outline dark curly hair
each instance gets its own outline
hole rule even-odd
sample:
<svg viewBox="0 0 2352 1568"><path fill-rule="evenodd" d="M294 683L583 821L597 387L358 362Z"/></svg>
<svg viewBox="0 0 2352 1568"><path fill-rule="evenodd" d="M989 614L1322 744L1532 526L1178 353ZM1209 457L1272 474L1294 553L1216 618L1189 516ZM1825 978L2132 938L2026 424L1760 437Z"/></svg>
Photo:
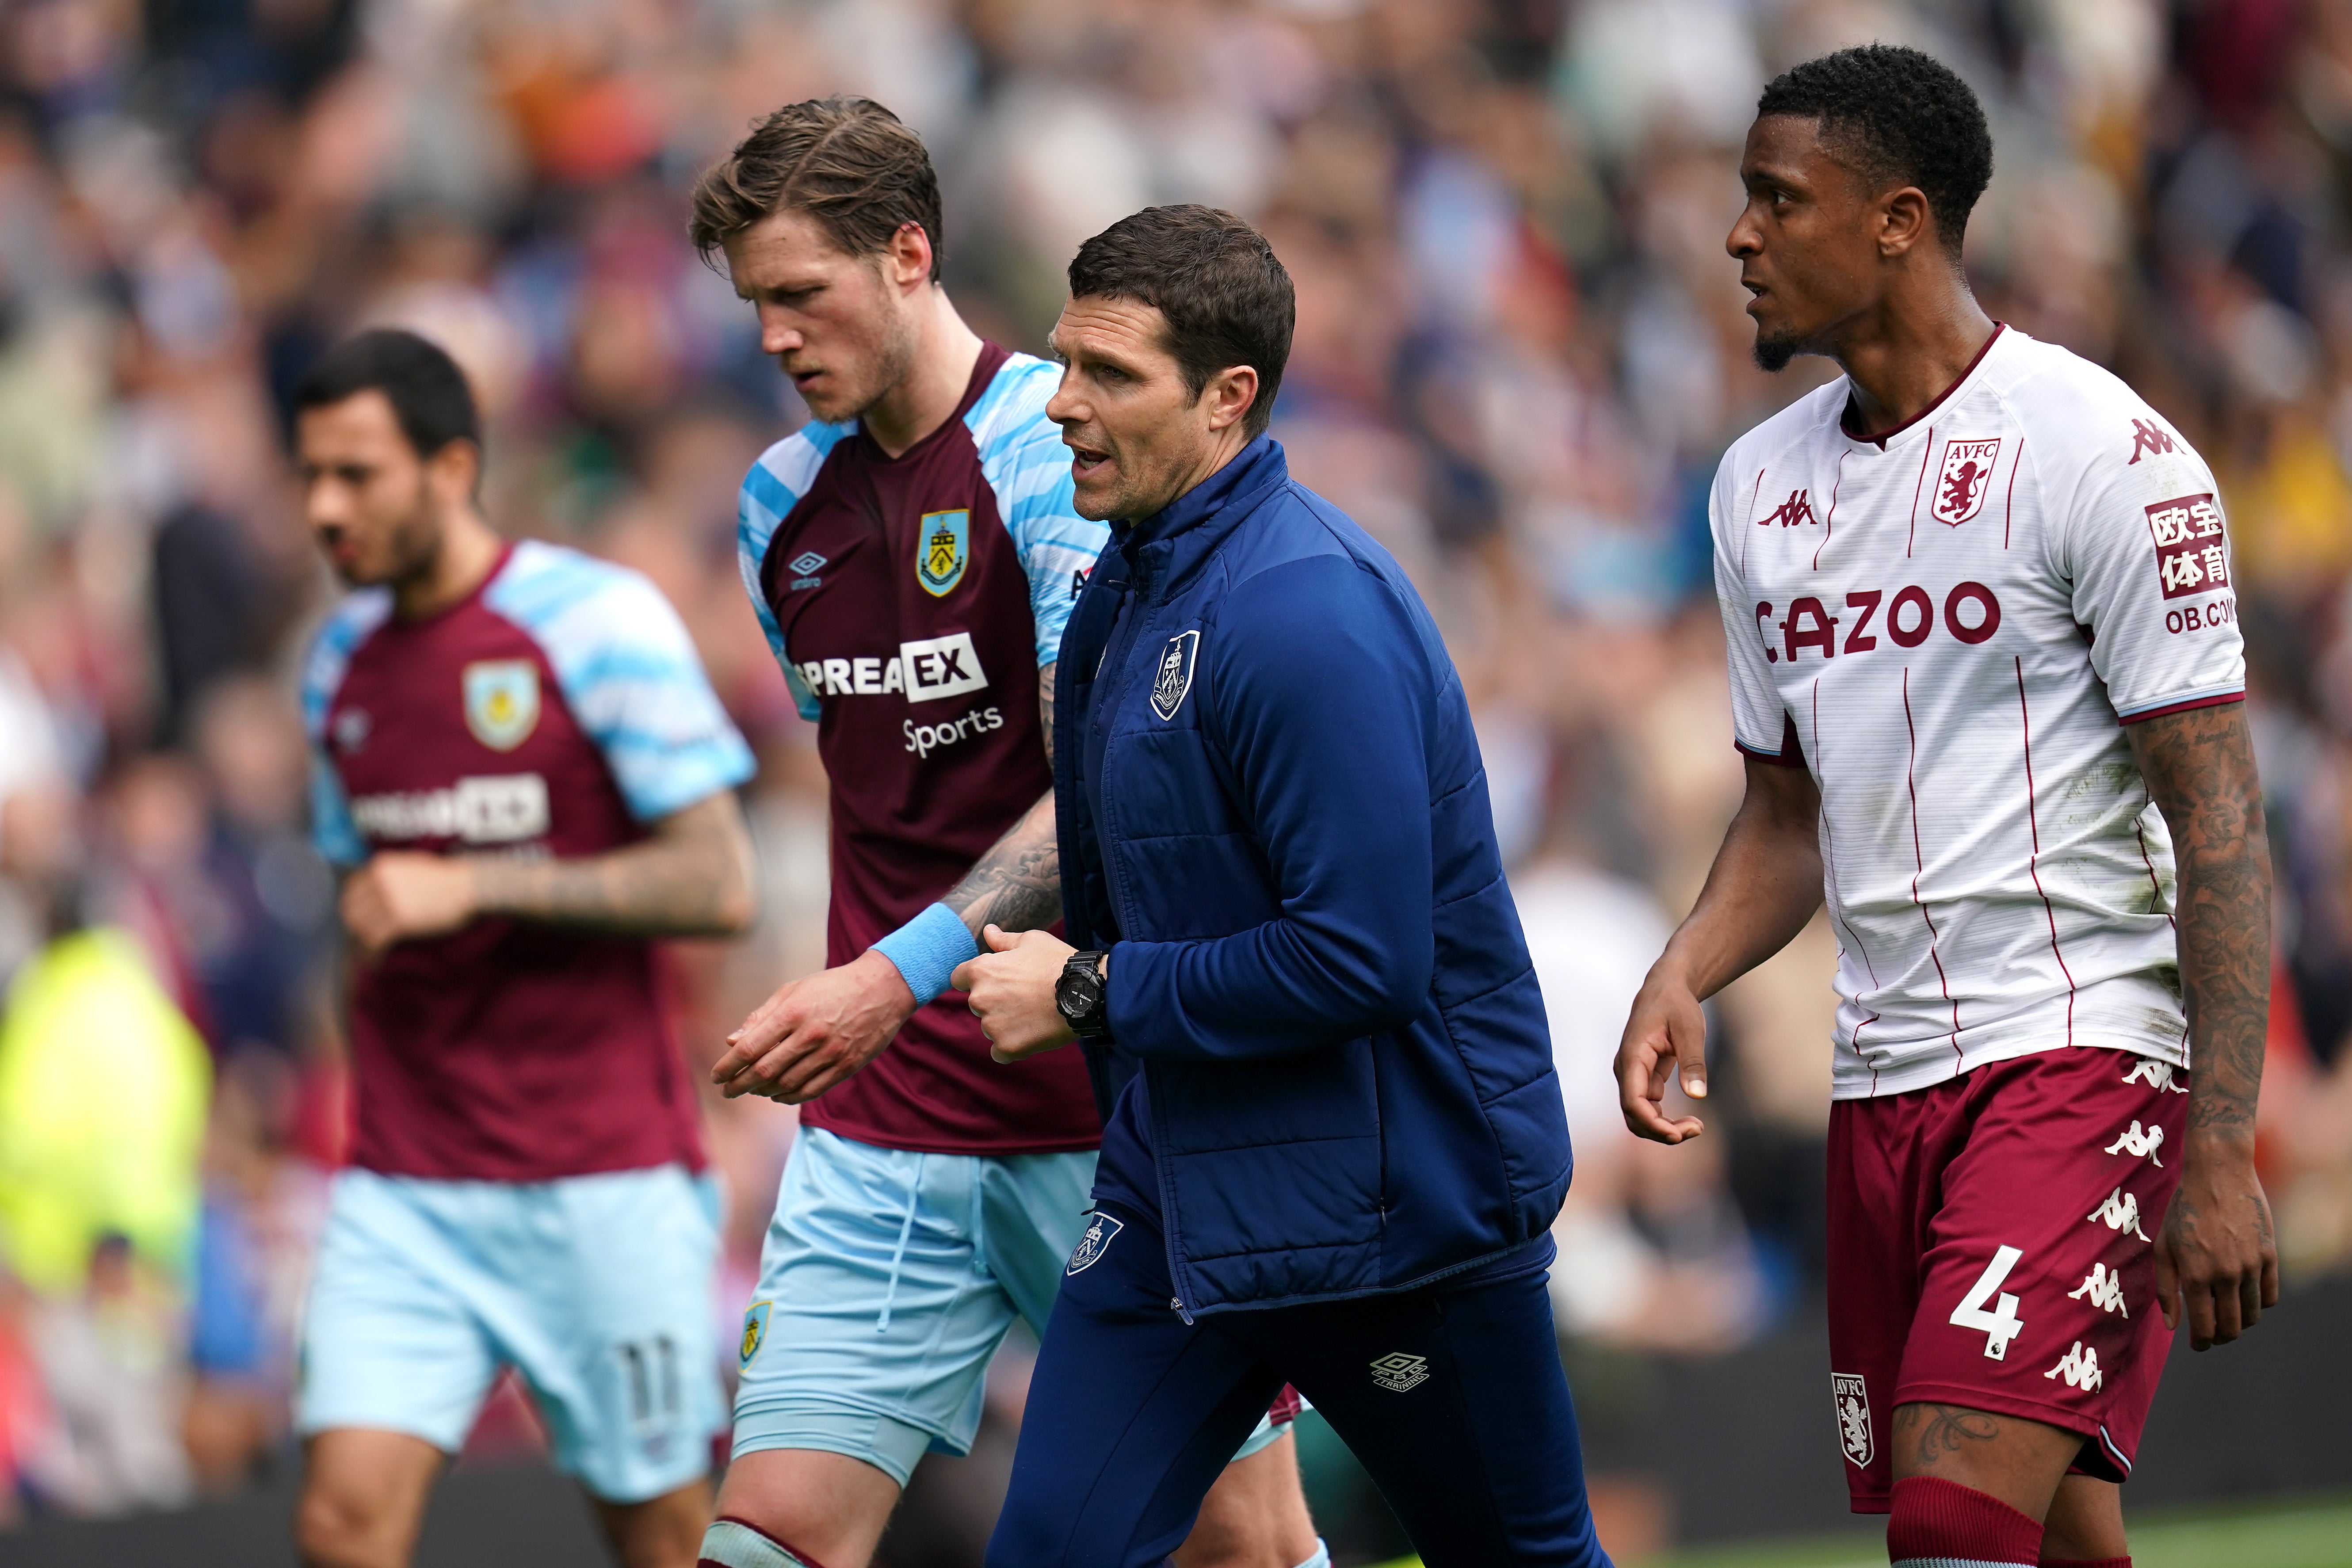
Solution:
<svg viewBox="0 0 2352 1568"><path fill-rule="evenodd" d="M1958 254L1969 215L1989 184L1994 163L1988 121L1975 94L1952 69L1922 51L1900 46L1873 44L1841 50L1795 66L1769 82L1758 102L1758 115L1818 119L1822 140L1864 180L1882 189L1900 184L1914 184L1924 194L1944 246Z"/></svg>

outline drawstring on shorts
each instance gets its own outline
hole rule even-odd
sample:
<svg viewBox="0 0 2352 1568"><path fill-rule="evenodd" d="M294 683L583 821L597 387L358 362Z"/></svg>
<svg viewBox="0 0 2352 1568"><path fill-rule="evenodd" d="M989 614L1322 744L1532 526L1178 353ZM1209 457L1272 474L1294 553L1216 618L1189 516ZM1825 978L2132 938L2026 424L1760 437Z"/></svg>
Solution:
<svg viewBox="0 0 2352 1568"><path fill-rule="evenodd" d="M878 1318L876 1331L877 1334L886 1333L890 1326L896 1290L899 1281L904 1257L908 1245L919 1203L919 1188L927 1155L918 1152L908 1190L906 1206L899 1233L893 1254L884 1302Z"/></svg>

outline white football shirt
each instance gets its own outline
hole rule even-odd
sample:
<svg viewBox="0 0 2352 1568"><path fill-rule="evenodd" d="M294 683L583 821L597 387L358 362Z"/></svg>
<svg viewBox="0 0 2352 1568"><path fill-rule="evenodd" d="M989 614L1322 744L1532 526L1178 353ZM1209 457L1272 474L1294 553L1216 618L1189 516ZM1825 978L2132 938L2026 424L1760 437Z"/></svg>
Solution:
<svg viewBox="0 0 2352 1568"><path fill-rule="evenodd" d="M1840 941L1833 1096L1849 1100L1924 1088L1985 1063L2052 1048L2102 1047L2189 1066L2178 975L2172 843L2133 758L2122 724L2243 696L2243 661L2226 537L2213 479L2203 461L2117 378L2071 353L2002 327L1952 389L1906 426L1864 441L1841 428L1850 386L1843 376L1748 433L1723 458L1709 503L1738 743L1752 756L1808 767L1820 786L1826 901Z"/></svg>

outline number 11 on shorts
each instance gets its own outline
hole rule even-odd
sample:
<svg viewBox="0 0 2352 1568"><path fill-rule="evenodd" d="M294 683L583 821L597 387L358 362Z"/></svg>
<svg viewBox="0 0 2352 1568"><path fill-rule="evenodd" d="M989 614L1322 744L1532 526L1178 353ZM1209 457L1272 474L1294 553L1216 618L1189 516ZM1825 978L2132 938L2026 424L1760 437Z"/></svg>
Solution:
<svg viewBox="0 0 2352 1568"><path fill-rule="evenodd" d="M1992 1360L2004 1360L2010 1342L2022 1331L2022 1321L2017 1316L2018 1298L2013 1294L2000 1291L1991 1311L1985 1310L1985 1303L1993 1297L2022 1255L2020 1248L2001 1245L1979 1278L1950 1315L1949 1322L1963 1329L1982 1331L1988 1335L1984 1355Z"/></svg>

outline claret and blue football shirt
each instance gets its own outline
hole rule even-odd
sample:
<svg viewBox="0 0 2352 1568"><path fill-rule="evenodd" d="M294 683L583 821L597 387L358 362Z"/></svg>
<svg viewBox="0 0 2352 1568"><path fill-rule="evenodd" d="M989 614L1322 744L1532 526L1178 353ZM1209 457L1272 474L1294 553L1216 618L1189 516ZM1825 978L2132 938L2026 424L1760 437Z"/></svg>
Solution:
<svg viewBox="0 0 2352 1568"><path fill-rule="evenodd" d="M1054 661L1077 590L1108 537L1108 526L1076 516L1067 450L1043 409L1059 380L1055 365L984 344L961 405L935 433L892 458L854 424L808 426L769 449L749 473L740 493L739 553L747 589L804 717L814 720L831 786L830 963L845 963L939 899L1053 785L1039 712L1039 668ZM1100 1131L1081 1053L1059 1051L1012 1067L995 1064L962 996L951 993L920 1009L877 1060L803 1109L804 1123L883 1147L938 1152L1006 1154L1092 1149Z"/></svg>
<svg viewBox="0 0 2352 1568"><path fill-rule="evenodd" d="M512 546L472 595L417 622L394 618L388 589L350 595L316 637L303 674L303 712L314 752L313 836L330 862L352 868L381 849L569 858L605 853L646 837L651 824L749 778L752 758L710 689L682 623L657 590L639 574L555 546L529 542ZM407 942L355 968L350 997L355 1091L353 1163L393 1175L521 1182L699 1160L696 1102L673 1030L660 952L651 941L493 917L441 938Z"/></svg>

